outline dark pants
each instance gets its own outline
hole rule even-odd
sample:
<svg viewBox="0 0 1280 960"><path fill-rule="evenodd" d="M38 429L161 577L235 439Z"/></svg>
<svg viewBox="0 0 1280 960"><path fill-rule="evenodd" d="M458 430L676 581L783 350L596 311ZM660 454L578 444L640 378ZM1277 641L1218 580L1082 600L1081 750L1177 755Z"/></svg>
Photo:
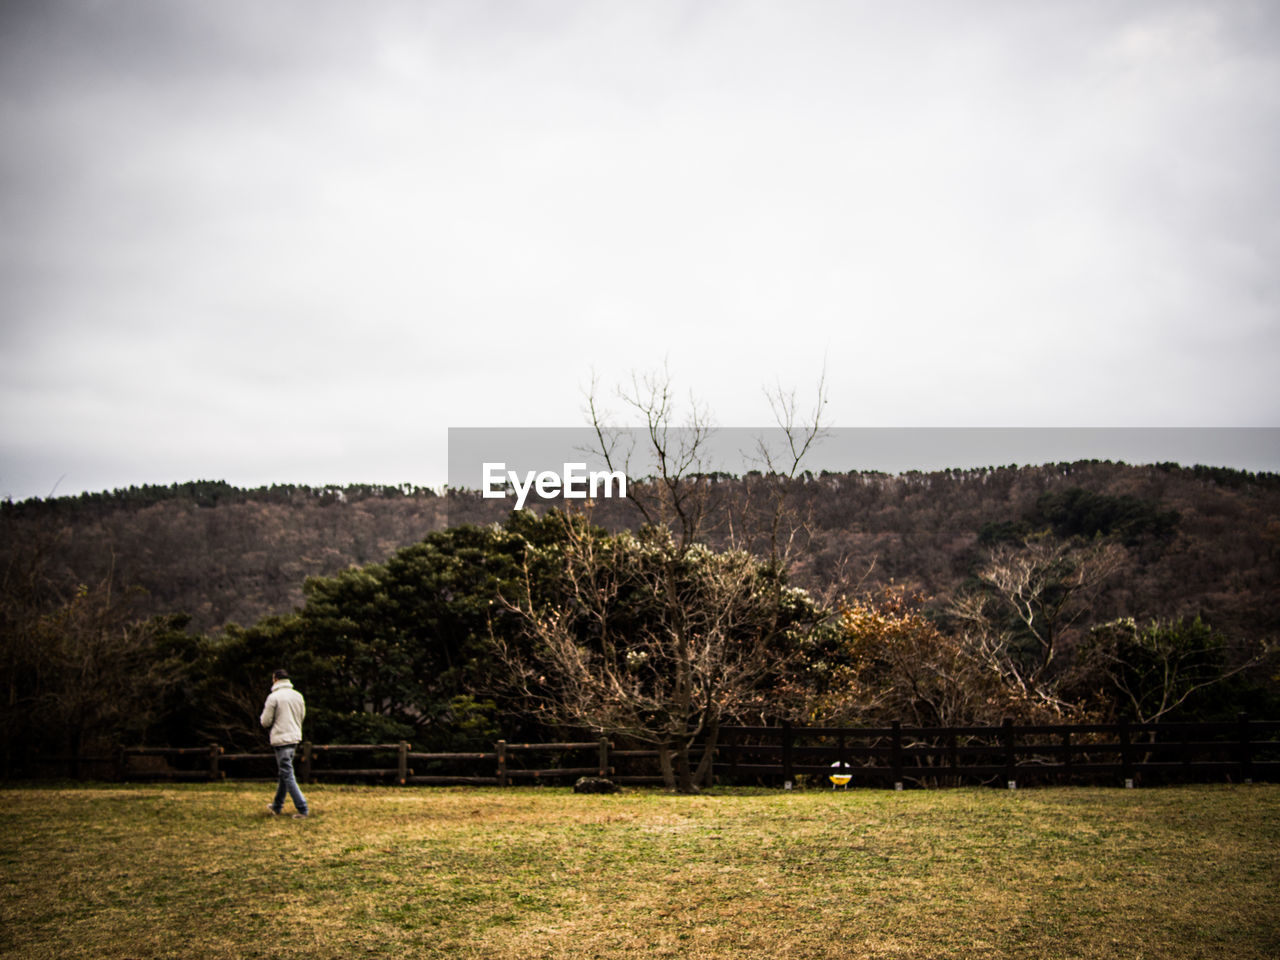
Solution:
<svg viewBox="0 0 1280 960"><path fill-rule="evenodd" d="M293 768L293 758L297 745L293 744L274 747L278 770L278 787L272 806L277 813L282 811L286 794L291 798L298 812L306 814L308 810L306 799L300 790L296 781Z"/></svg>

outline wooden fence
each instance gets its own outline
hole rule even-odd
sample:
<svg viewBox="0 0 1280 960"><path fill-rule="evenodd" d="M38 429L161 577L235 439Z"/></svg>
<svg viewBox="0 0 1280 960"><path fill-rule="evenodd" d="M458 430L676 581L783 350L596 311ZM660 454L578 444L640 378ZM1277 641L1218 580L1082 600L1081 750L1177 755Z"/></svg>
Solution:
<svg viewBox="0 0 1280 960"><path fill-rule="evenodd" d="M1122 784L1130 788L1141 783L1179 782L1228 779L1243 782L1280 779L1280 721L1251 721L1242 715L1236 721L1213 723L1135 723L1019 726L1008 720L1000 726L933 728L904 726L897 722L886 728L798 727L787 724L765 727L738 726L722 728L715 769L718 778L735 783L747 778L789 786L815 781L827 787L831 774L842 774L853 785L931 786L990 783L1016 788L1019 784L1088 782Z"/></svg>
<svg viewBox="0 0 1280 960"><path fill-rule="evenodd" d="M1234 722L1035 726L1014 725L939 728L909 727L896 723L884 728L773 726L729 726L721 729L712 770L718 783L789 787L829 786L832 773L844 775L852 786L942 786L984 782L1013 788L1030 783L1107 783L1129 786L1167 782L1280 780L1280 721L1251 721L1242 715ZM497 742L491 750L468 752L418 752L407 742L365 745L301 745L294 759L299 781L340 780L382 781L404 785L482 785L503 787L523 783L562 783L583 776L607 777L621 784L658 784L657 750L616 748L607 738L587 741L536 743ZM115 756L45 758L73 776L182 780L275 780L273 752L229 753L216 744L203 747L121 749Z"/></svg>
<svg viewBox="0 0 1280 960"><path fill-rule="evenodd" d="M589 741L514 743L499 739L491 750L471 752L418 752L407 742L365 745L329 745L301 744L293 761L299 782L312 783L322 780L379 780L402 785L468 785L505 787L515 784L571 781L584 776L609 778L620 784L661 784L661 776L643 767L656 765L658 751L650 749L617 749L607 737ZM117 779L217 780L227 778L241 780L275 780L274 752L229 753L216 745L196 748L125 748L114 758L94 757L100 766L110 759ZM354 766L351 757L364 758L361 766ZM619 771L619 760L633 769Z"/></svg>

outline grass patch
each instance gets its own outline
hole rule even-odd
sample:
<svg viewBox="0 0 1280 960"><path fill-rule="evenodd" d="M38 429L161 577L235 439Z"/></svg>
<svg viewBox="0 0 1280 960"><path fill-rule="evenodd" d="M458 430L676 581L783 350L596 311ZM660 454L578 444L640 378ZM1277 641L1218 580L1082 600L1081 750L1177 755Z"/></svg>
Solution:
<svg viewBox="0 0 1280 960"><path fill-rule="evenodd" d="M311 820L268 817L268 787L222 785L37 787L0 789L0 954L22 958L347 958L357 957L611 958L896 957L1079 958L1273 958L1280 955L1280 786L1192 786L1134 791L1093 789L799 792L729 791L689 798L637 790L614 796L582 796L551 788L491 790L310 786Z"/></svg>

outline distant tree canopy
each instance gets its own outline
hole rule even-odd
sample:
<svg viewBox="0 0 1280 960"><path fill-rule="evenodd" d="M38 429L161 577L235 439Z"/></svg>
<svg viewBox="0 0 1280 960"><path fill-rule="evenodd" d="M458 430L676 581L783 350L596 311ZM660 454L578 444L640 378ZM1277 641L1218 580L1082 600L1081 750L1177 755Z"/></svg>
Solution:
<svg viewBox="0 0 1280 960"><path fill-rule="evenodd" d="M1046 530L1063 539L1074 538L1114 537L1130 547L1148 539L1165 537L1177 527L1179 516L1176 510L1162 510L1158 501L1140 498L1127 494L1115 496L1073 487L1065 490L1046 492L1037 498L1033 507L1017 520L988 521L979 532L979 542L985 544L1020 541L1038 531Z"/></svg>
<svg viewBox="0 0 1280 960"><path fill-rule="evenodd" d="M322 488L286 484L246 491L222 482L204 482L131 488L107 493L3 504L0 508L0 567L38 581L48 603L61 602L81 584L109 580L116 589L141 588L146 594L137 603L155 615L184 612L197 632L218 629L229 623L252 623L272 614L283 615L302 603L302 585L308 577L332 575L349 566L384 560L400 547L420 540L427 531L443 527L443 499L419 488L362 485Z"/></svg>
<svg viewBox="0 0 1280 960"><path fill-rule="evenodd" d="M436 495L432 489L407 483L394 485L376 484L329 485L318 487L299 484L275 484L250 488L240 488L223 481L200 480L164 485L144 485L118 488L108 492L86 492L76 496L37 498L16 502L10 500L0 501L0 510L24 514L40 513L65 515L80 512L99 512L112 509L137 509L169 501L189 502L199 507L208 508L252 502L261 503L296 504L309 501L325 503L352 502L368 499L394 499L406 497L430 497Z"/></svg>
<svg viewBox="0 0 1280 960"><path fill-rule="evenodd" d="M873 471L831 472L770 483L786 489L789 508L801 524L793 581L818 593L850 587L863 573L842 584L843 573L863 570L869 587L895 582L927 596L949 593L969 575L985 547L1020 542L1032 532L1117 538L1137 551L1145 568L1128 581L1126 607L1115 615L1208 616L1222 627L1259 637L1280 623L1280 601L1267 598L1280 553L1280 475L1169 464L1137 467L1095 460L1037 466L956 469L896 476ZM45 579L63 600L81 583L97 583L110 576L117 588L142 587L151 615L185 612L198 632L289 613L303 602L302 583L309 577L334 575L349 566L385 561L397 550L449 526L503 522L508 508L502 502L451 490L447 498L408 484L317 487L283 484L243 491L217 480L0 504L0 565L25 565L24 553L39 553ZM742 522L742 502L768 503L772 497L759 474L746 480L719 476L709 485L705 542L717 549L740 544L752 532L761 545L769 533ZM621 499L597 502L592 521L614 532L636 526L636 511Z"/></svg>

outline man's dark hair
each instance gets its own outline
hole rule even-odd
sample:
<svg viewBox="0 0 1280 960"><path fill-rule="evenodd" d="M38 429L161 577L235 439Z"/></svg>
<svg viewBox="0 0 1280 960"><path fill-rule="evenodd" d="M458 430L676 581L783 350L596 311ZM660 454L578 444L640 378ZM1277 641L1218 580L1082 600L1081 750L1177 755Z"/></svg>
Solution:
<svg viewBox="0 0 1280 960"><path fill-rule="evenodd" d="M273 680L289 679L289 673L284 669L276 669L273 673Z"/></svg>

